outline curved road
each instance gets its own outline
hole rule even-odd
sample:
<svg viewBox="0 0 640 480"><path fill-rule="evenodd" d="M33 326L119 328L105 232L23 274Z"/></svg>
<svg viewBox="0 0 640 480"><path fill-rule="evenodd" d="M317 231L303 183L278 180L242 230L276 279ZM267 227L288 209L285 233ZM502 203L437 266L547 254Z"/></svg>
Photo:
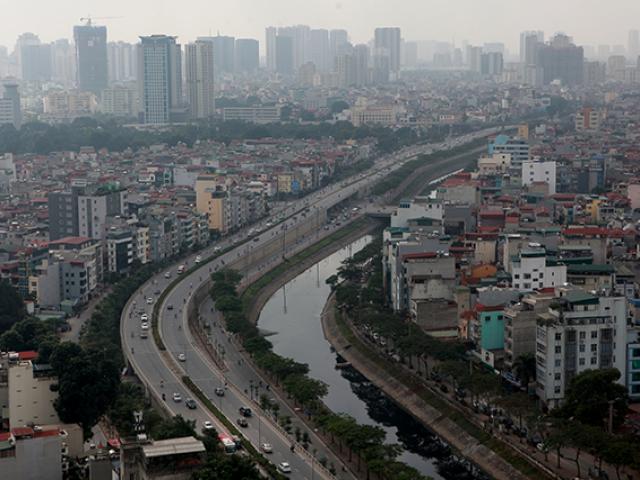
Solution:
<svg viewBox="0 0 640 480"><path fill-rule="evenodd" d="M331 478L330 474L300 449L290 452L291 440L250 401L256 389L256 396L267 391L254 370L241 360L241 354L212 315L202 310L202 321L213 327L214 347L223 354L224 364L222 369L198 348L187 325L187 307L192 297L199 288L206 288L212 271L229 266L237 269L249 280L259 277L261 273L281 262L283 254L290 254L303 249L332 232L337 227L326 224L326 210L370 186L417 155L455 147L494 133L498 129L489 129L452 140L443 144L411 146L397 153L380 158L371 169L340 183L326 187L300 200L286 204L270 218L252 226L251 231L259 231L250 242L244 243L249 233L246 229L198 253L203 261L195 272L184 274L160 305L159 330L166 348L164 353L157 348L151 331L146 339L141 338L141 314L146 313L151 321L155 301L175 278L177 264L153 277L133 294L123 311L121 319L121 336L124 353L135 372L158 402L164 403L170 413L194 420L199 428L208 420L220 431L227 430L196 398L197 409L187 409L184 399L193 397L179 378L185 374L205 393L232 423L240 417L238 410L240 406L250 406L255 413L248 421L248 428L239 428L256 449L264 442L271 443L274 452L267 457L276 464L285 461L292 465L291 479ZM339 461L311 431L312 449L317 449L317 458L326 457L339 471L335 478L354 478L347 472L341 472ZM434 163L434 176L454 169L445 159ZM181 262L188 269L195 265L196 254ZM215 389L223 386L228 385L223 397L216 396ZM224 254L212 259L220 249L233 246L238 245ZM182 402L173 402L173 393L181 394ZM171 278L164 278L168 271Z"/></svg>

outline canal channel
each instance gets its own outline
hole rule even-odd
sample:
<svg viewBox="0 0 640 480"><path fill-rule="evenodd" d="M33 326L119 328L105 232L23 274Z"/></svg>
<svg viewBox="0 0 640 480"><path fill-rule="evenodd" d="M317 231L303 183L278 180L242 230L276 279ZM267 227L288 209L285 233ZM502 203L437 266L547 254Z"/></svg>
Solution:
<svg viewBox="0 0 640 480"><path fill-rule="evenodd" d="M323 334L321 322L321 314L331 289L324 281L336 272L343 261L372 241L372 236L365 236L319 262L287 283L267 301L259 317L258 326L264 331L272 333L269 337L276 353L309 365L310 376L328 384L328 394L323 400L333 412L351 414L359 423L380 426L385 430L387 443L398 443L404 448L399 460L412 466L422 473L435 479L452 480L483 479L487 477L465 461L455 456L447 444L417 421L353 368L336 369L335 365L343 360L333 351Z"/></svg>

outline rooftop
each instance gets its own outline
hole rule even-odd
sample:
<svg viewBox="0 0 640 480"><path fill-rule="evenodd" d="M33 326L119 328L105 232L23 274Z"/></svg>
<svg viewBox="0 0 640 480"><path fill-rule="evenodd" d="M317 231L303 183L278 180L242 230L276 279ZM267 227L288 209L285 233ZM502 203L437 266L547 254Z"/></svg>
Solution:
<svg viewBox="0 0 640 480"><path fill-rule="evenodd" d="M151 444L143 446L143 453L146 458L158 457L172 455L177 455L193 453L203 453L205 450L204 444L190 435L189 437L185 437L156 441Z"/></svg>

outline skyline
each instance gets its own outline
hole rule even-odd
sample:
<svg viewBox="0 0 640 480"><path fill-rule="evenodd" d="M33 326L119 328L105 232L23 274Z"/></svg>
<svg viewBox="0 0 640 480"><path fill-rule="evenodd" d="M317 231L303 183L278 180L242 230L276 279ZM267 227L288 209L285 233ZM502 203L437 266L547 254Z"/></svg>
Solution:
<svg viewBox="0 0 640 480"><path fill-rule="evenodd" d="M295 0L275 0L267 4L259 0L235 0L233 8L221 8L220 2L210 3L203 0L185 0L177 9L175 2L143 0L133 3L122 0L113 0L107 8L103 1L91 0L78 7L78 0L63 0L44 4L31 0L13 6L3 12L3 28L0 34L0 44L12 49L19 34L33 31L44 43L61 38L72 38L73 26L81 24L80 17L89 15L96 19L94 24L107 26L109 41L137 42L139 36L160 33L177 36L180 43L187 43L202 35L217 34L258 39L264 56L264 29L268 26L304 24L314 28L347 29L353 43L365 43L372 39L374 28L384 26L397 26L401 28L403 38L410 41L428 41L433 40L454 42L458 47L464 39L473 44L496 41L504 43L510 51L517 52L520 32L526 30L544 30L546 39L558 31L569 34L578 45L627 45L627 30L640 29L640 3L626 0L615 0L604 5L597 0L565 0L560 3L547 0L525 5L515 2L505 4L499 0L460 0L454 5L437 0L400 0L401 6L380 0L344 0L330 4L317 0L309 0L301 12ZM40 13L35 17L31 14L34 7ZM140 22L151 13L151 21ZM99 20L106 16L119 18Z"/></svg>

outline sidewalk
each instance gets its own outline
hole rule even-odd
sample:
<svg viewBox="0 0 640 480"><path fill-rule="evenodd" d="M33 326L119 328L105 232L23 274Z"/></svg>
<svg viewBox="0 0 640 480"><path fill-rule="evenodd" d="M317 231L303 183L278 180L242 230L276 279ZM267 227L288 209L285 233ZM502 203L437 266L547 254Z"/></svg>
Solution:
<svg viewBox="0 0 640 480"><path fill-rule="evenodd" d="M69 317L67 321L71 328L70 330L61 334L61 341L70 341L75 343L79 342L79 338L82 327L91 316L97 305L106 296L111 293L111 289L107 286L100 294L89 301L89 302L80 313L81 314L71 317Z"/></svg>

